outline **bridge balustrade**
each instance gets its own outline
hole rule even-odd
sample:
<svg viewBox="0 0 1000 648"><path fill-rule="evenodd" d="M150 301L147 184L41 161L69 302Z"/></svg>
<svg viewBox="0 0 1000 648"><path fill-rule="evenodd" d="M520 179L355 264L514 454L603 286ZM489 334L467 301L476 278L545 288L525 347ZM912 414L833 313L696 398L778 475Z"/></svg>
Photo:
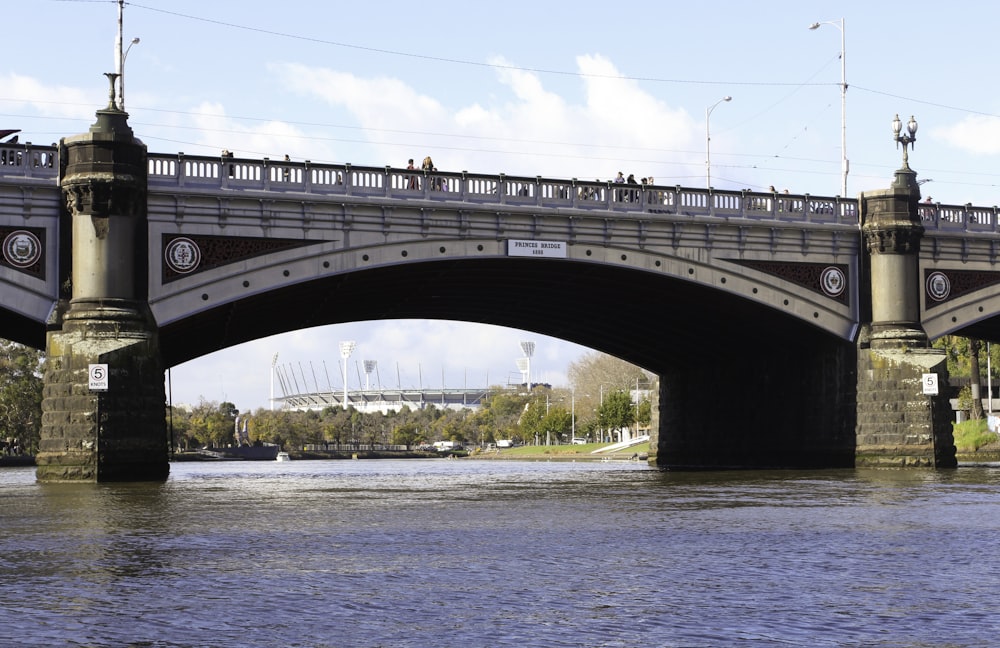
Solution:
<svg viewBox="0 0 1000 648"><path fill-rule="evenodd" d="M857 200L771 193L660 186L516 176L416 170L402 168L320 164L282 160L236 158L231 155L217 157L149 153L149 186L167 190L171 187L199 188L208 191L267 191L303 193L313 195L349 195L462 202L647 214L673 214L687 216L849 224L858 224ZM998 208L920 204L920 213L926 227L937 229L997 232ZM12 176L58 178L58 151L56 146L0 145L0 176Z"/></svg>
<svg viewBox="0 0 1000 648"><path fill-rule="evenodd" d="M975 207L970 204L960 206L922 203L918 207L918 213L925 228L935 230L944 231L983 232L1000 232L998 225L1000 221L1000 210L997 206L989 207Z"/></svg>
<svg viewBox="0 0 1000 648"><path fill-rule="evenodd" d="M57 150L55 146L34 147L30 142L23 145L15 144L0 144L0 175L22 175L26 177L54 178L58 176L58 168Z"/></svg>

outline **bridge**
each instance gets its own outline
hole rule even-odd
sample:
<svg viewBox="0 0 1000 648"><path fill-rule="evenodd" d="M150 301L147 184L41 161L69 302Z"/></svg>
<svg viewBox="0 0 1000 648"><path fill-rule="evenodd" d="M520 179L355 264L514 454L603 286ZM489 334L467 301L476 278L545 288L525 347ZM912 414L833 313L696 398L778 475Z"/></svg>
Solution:
<svg viewBox="0 0 1000 648"><path fill-rule="evenodd" d="M667 467L907 465L950 465L946 406L933 407L935 395L919 393L919 376L941 372L944 360L927 347L927 340L951 333L1000 340L1000 295L996 294L1000 212L997 208L920 203L916 175L905 162L890 188L855 199L473 173L151 153L131 135L126 114L109 105L89 134L66 138L57 146L0 145L1 336L49 350L50 359L85 340L126 337L125 328L146 337L147 360L118 372L124 381L150 367L165 368L229 346L281 332L351 320L431 318L484 322L536 331L620 356L661 376L654 463ZM62 378L46 375L47 402L56 407L54 392L78 394L97 406L112 395L82 388L75 354ZM56 415L100 437L109 420L73 412ZM56 465L69 464L63 430L50 438L48 458ZM57 342L67 322L86 323L72 346ZM892 379L898 392L887 396L879 371L910 371ZM69 469L49 475L40 465L40 479L74 478ZM865 360L874 351L890 354L889 364Z"/></svg>

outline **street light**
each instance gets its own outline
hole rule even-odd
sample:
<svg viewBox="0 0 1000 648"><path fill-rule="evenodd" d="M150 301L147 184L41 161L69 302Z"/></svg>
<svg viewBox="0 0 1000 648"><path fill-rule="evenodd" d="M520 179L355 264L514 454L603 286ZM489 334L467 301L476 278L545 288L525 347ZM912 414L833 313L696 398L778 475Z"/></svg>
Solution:
<svg viewBox="0 0 1000 648"><path fill-rule="evenodd" d="M709 121L712 111L720 104L724 102L728 102L732 100L732 96L725 96L714 104L706 108L706 174L707 188L711 189L711 174L710 151L710 130Z"/></svg>
<svg viewBox="0 0 1000 648"><path fill-rule="evenodd" d="M571 390L571 444L575 444L576 437L575 432L575 388Z"/></svg>
<svg viewBox="0 0 1000 648"><path fill-rule="evenodd" d="M119 78L120 89L119 90L120 108L123 112L125 109L125 62L132 46L140 42L140 38L136 37L133 38L128 46L122 54L121 63L121 75Z"/></svg>
<svg viewBox="0 0 1000 648"><path fill-rule="evenodd" d="M910 119L907 123L907 134L901 135L902 124L897 113L892 122L892 127L894 135L894 140L897 144L897 150L899 143L903 143L903 168L908 170L908 160L907 147L912 148L916 139L915 135L918 127L917 123L912 115Z"/></svg>
<svg viewBox="0 0 1000 648"><path fill-rule="evenodd" d="M815 30L824 24L832 25L841 31L841 50L840 54L841 64L841 148L842 182L841 197L848 197L847 181L849 169L849 164L846 151L846 94L847 90L846 73L846 44L845 21L842 17L839 21L833 21L815 22L809 26L809 30Z"/></svg>

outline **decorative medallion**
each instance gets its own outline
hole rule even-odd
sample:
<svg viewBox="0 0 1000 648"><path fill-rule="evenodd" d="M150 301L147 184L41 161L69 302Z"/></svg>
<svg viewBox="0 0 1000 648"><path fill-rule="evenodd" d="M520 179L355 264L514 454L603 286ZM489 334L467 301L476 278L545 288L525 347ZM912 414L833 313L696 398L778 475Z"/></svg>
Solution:
<svg viewBox="0 0 1000 648"><path fill-rule="evenodd" d="M190 239L185 237L179 237L171 240L166 246L164 253L164 259L167 266L174 272L180 274L186 274L195 270L201 262L202 254L198 245Z"/></svg>
<svg viewBox="0 0 1000 648"><path fill-rule="evenodd" d="M849 269L846 264L834 265L811 263L777 262L726 259L734 263L763 272L798 285L827 297L843 304L849 304L850 295L848 275Z"/></svg>
<svg viewBox="0 0 1000 648"><path fill-rule="evenodd" d="M845 291L847 283L845 274L841 269L833 266L829 266L823 270L820 276L820 284L821 288L825 294L831 297L838 297Z"/></svg>
<svg viewBox="0 0 1000 648"><path fill-rule="evenodd" d="M940 302L945 300L950 296L952 288L951 283L947 275L942 272L937 271L928 275L926 282L926 290L929 297L935 301Z"/></svg>
<svg viewBox="0 0 1000 648"><path fill-rule="evenodd" d="M15 230L6 235L3 242L3 255L5 262L16 268L21 269L29 268L39 262L42 256L43 247L38 237L32 232L25 230Z"/></svg>
<svg viewBox="0 0 1000 648"><path fill-rule="evenodd" d="M163 234L161 240L163 260L161 268L163 282L168 282L233 263L242 262L267 254L271 254L312 245L323 244L326 240L300 239L278 239L266 237L237 237L206 235L196 235L180 236L173 234Z"/></svg>

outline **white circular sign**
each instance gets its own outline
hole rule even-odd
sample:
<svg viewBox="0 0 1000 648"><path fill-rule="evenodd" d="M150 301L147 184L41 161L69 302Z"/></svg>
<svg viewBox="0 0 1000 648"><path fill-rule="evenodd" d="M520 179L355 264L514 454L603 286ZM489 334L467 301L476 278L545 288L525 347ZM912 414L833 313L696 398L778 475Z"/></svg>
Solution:
<svg viewBox="0 0 1000 648"><path fill-rule="evenodd" d="M179 237L170 241L167 245L164 252L165 262L170 269L179 274L186 274L191 272L197 268L201 260L201 251L197 244L189 238L183 237Z"/></svg>
<svg viewBox="0 0 1000 648"><path fill-rule="evenodd" d="M926 283L926 290L928 295L934 300L939 302L947 299L951 291L951 285L947 275L941 272L934 272L928 276Z"/></svg>
<svg viewBox="0 0 1000 648"><path fill-rule="evenodd" d="M3 255L7 263L18 268L26 268L32 266L41 258L42 248L40 241L36 235L29 231L23 230L16 230L6 236L3 243Z"/></svg>
<svg viewBox="0 0 1000 648"><path fill-rule="evenodd" d="M821 287L825 294L831 297L837 297L841 295L846 288L846 277L841 269L831 266L824 269L821 274L820 281Z"/></svg>

